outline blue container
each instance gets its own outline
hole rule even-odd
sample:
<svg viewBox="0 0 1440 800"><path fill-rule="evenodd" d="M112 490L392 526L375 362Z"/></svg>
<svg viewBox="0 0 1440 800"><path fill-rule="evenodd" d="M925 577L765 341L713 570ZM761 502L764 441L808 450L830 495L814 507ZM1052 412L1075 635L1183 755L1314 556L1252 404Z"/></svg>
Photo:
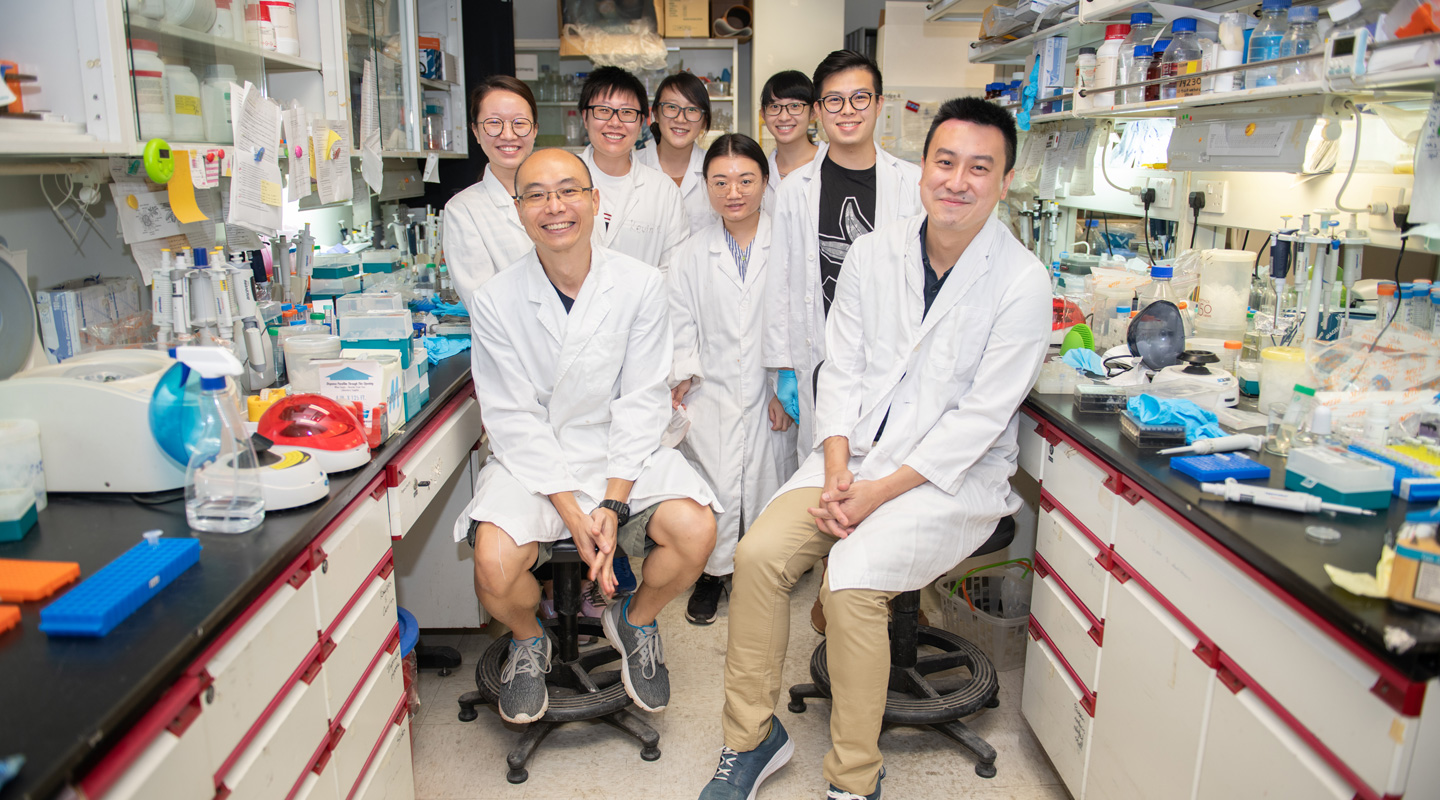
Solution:
<svg viewBox="0 0 1440 800"><path fill-rule="evenodd" d="M161 591L179 575L198 562L201 545L196 538L161 538L152 543L142 541L46 607L41 612L40 630L52 636L102 637Z"/></svg>

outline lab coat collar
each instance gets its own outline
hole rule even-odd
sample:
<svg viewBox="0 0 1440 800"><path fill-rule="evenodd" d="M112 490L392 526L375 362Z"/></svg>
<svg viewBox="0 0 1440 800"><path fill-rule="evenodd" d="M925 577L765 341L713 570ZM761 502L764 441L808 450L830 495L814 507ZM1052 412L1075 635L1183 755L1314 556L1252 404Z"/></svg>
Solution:
<svg viewBox="0 0 1440 800"><path fill-rule="evenodd" d="M999 226L997 219L992 215L950 270L953 274L948 276L927 315L924 311L923 288L924 280L919 229L926 216L922 214L907 221L909 245L906 249L905 272L908 292L907 307L913 328L915 320L923 316L916 340L921 340L993 267L993 251Z"/></svg>
<svg viewBox="0 0 1440 800"><path fill-rule="evenodd" d="M555 379L557 384L577 359L580 353L593 338L611 308L607 295L614 284L607 266L607 250L592 247L591 268L569 314L565 313L555 288L546 274L535 250L527 255L523 268L527 270L527 298L532 305L541 325L561 346Z"/></svg>
<svg viewBox="0 0 1440 800"><path fill-rule="evenodd" d="M498 209L505 213L500 214L503 218L523 231L524 229L518 218L518 211L515 206L515 202L509 191L494 174L488 164L484 170L481 184L487 197L494 205Z"/></svg>
<svg viewBox="0 0 1440 800"><path fill-rule="evenodd" d="M709 262L739 288L743 290L756 284L768 259L768 252L771 239L771 220L767 213L761 210L759 223L752 243L745 277L742 281L739 274L738 265L731 255L726 239L726 234L723 221L717 222L710 228L709 249L711 255Z"/></svg>
<svg viewBox="0 0 1440 800"><path fill-rule="evenodd" d="M876 144L876 197L875 220L883 220L893 218L895 200L902 195L899 170L900 160L881 148ZM798 177L807 184L807 204L811 214L812 223L818 228L819 220L821 167L828 152L828 143L821 142L813 159L786 177Z"/></svg>
<svg viewBox="0 0 1440 800"><path fill-rule="evenodd" d="M683 196L687 196L698 186L703 186L704 180L704 161L705 151L701 150L698 144L693 144L689 162L685 174L679 187ZM646 143L643 151L646 157L645 165L650 166L663 175L668 179L669 175L665 173L659 162L658 142L653 139Z"/></svg>
<svg viewBox="0 0 1440 800"><path fill-rule="evenodd" d="M652 178L652 170L639 162L638 153L632 153L630 172L624 177L631 182L631 188L624 209L618 211L608 225L598 218L596 228L600 244L609 247L622 227L624 221L630 219L642 197L641 188ZM587 145L581 156L592 173L592 181L594 172L599 170L593 159L594 145Z"/></svg>

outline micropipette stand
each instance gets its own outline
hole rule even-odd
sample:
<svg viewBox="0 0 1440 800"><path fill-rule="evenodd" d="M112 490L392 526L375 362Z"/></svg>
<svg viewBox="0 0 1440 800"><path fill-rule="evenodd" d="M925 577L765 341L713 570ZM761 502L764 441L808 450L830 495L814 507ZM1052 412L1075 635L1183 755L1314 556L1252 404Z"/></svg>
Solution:
<svg viewBox="0 0 1440 800"><path fill-rule="evenodd" d="M1361 278L1362 268L1363 245L1370 243L1368 231L1358 228L1358 214L1351 214L1351 225L1344 233L1342 238L1340 252L1343 263L1342 278L1344 289L1341 302L1342 310L1342 319L1339 333L1342 338L1350 334L1350 307L1354 300L1354 285Z"/></svg>

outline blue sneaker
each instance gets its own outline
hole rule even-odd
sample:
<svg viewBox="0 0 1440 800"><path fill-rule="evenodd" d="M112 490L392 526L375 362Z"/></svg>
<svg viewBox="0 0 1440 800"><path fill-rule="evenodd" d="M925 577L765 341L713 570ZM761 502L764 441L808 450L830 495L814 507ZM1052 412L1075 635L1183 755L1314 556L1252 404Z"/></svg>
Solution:
<svg viewBox="0 0 1440 800"><path fill-rule="evenodd" d="M722 747L720 761L714 776L699 795L699 800L755 800L760 784L790 760L794 751L794 745L778 718L772 718L771 729L765 740L752 751L738 752L728 747Z"/></svg>
<svg viewBox="0 0 1440 800"><path fill-rule="evenodd" d="M638 582L631 568L628 557L623 553L617 552L613 558L612 565L617 582L616 595L623 595L633 594L638 587Z"/></svg>
<svg viewBox="0 0 1440 800"><path fill-rule="evenodd" d="M838 788L831 784L828 789L826 796L826 800L881 800L882 794L882 785L885 774L883 766L877 779L876 787L873 793L864 796L852 793Z"/></svg>

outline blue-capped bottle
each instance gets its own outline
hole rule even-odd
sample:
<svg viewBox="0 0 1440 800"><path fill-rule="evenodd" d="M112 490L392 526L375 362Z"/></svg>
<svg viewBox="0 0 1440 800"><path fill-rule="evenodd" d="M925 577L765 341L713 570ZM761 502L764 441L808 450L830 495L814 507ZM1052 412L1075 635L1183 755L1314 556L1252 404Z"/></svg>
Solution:
<svg viewBox="0 0 1440 800"><path fill-rule="evenodd" d="M1137 46L1143 45L1153 48L1153 42L1163 29L1163 25L1154 23L1152 12L1133 12L1130 16L1130 31L1122 42L1117 83L1124 83L1132 73L1136 59L1134 51ZM1124 102L1138 102L1142 99L1138 96L1133 100L1124 100ZM1122 98L1117 97L1116 102L1122 102Z"/></svg>
<svg viewBox="0 0 1440 800"><path fill-rule="evenodd" d="M1162 77L1175 79L1161 84L1161 99L1167 100L1198 96L1201 88L1201 79L1197 77L1187 77L1201 71L1202 53L1197 35L1197 21L1192 18L1177 18L1172 23L1172 40L1162 59L1161 73Z"/></svg>
<svg viewBox="0 0 1440 800"><path fill-rule="evenodd" d="M1277 85L1279 81L1278 68L1273 65L1265 66L1264 62L1279 59L1283 38L1289 28L1288 11L1291 6L1291 0L1263 0L1260 21L1252 31L1245 64L1257 66L1245 70L1245 88Z"/></svg>
<svg viewBox="0 0 1440 800"><path fill-rule="evenodd" d="M1282 38L1280 58L1319 53L1323 52L1323 39L1318 30L1319 8L1315 6L1291 7L1288 12L1289 28ZM1291 62L1280 65L1277 76L1280 84L1293 84L1319 80L1321 58L1311 60Z"/></svg>

